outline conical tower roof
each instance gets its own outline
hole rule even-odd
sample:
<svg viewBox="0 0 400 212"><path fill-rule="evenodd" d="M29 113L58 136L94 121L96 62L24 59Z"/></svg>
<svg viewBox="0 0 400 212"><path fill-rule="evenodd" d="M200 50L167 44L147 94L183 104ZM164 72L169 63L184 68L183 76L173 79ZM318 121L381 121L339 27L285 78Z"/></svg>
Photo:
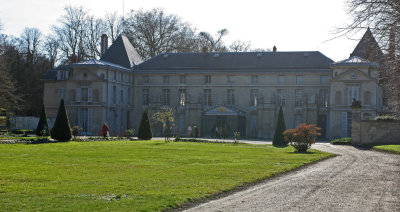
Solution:
<svg viewBox="0 0 400 212"><path fill-rule="evenodd" d="M121 34L106 51L100 60L106 61L109 62L120 65L129 69L136 65L140 64L143 60L129 41L127 37Z"/></svg>
<svg viewBox="0 0 400 212"><path fill-rule="evenodd" d="M369 27L353 51L350 55L350 57L354 57L355 56L363 58L371 61L378 62L382 59L383 55L383 54Z"/></svg>

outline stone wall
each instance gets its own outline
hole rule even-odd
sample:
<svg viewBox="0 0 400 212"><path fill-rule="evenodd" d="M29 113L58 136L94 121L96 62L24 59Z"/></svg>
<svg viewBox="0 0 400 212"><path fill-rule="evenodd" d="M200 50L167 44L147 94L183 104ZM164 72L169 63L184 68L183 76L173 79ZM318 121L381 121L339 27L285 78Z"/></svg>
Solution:
<svg viewBox="0 0 400 212"><path fill-rule="evenodd" d="M12 131L16 129L30 129L35 130L37 126L39 119L39 117L35 117L19 116L11 116L9 122L9 131ZM50 128L52 128L54 124L55 118L48 118L48 124Z"/></svg>
<svg viewBox="0 0 400 212"><path fill-rule="evenodd" d="M372 120L360 120L359 111L353 109L352 132L352 144L357 146L375 144L400 144L400 121L394 121Z"/></svg>

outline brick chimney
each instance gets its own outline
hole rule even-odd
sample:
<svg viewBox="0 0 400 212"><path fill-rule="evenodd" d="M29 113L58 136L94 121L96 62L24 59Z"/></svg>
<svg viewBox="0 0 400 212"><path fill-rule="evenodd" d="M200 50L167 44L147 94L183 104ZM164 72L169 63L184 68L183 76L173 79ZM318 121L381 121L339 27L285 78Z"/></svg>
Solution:
<svg viewBox="0 0 400 212"><path fill-rule="evenodd" d="M101 37L101 56L104 55L104 54L108 47L108 38L106 34L103 34Z"/></svg>
<svg viewBox="0 0 400 212"><path fill-rule="evenodd" d="M274 44L273 48L273 52L276 52L277 50L277 48Z"/></svg>

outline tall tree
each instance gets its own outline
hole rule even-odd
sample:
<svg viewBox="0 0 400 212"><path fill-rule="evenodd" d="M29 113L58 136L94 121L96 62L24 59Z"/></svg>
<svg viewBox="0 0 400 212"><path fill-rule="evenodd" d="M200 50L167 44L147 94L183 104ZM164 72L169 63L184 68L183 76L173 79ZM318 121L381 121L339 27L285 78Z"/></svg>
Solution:
<svg viewBox="0 0 400 212"><path fill-rule="evenodd" d="M283 133L286 129L285 121L284 120L284 116L282 108L282 106L280 106L276 128L273 139L273 145L279 147L287 145L287 141L286 143L284 139Z"/></svg>
<svg viewBox="0 0 400 212"><path fill-rule="evenodd" d="M193 39L195 37L195 31L189 24L181 22L181 19L174 15L167 14L166 15L162 9L152 9L154 10L146 11L140 10L131 12L124 23L124 32L138 52L145 59L152 57L164 52L182 52L191 51L196 45Z"/></svg>
<svg viewBox="0 0 400 212"><path fill-rule="evenodd" d="M116 11L112 13L106 13L106 15L104 19L104 23L106 30L107 34L111 40L111 42L114 42L117 37L122 33L123 29L123 21L122 17L118 16Z"/></svg>
<svg viewBox="0 0 400 212"><path fill-rule="evenodd" d="M391 97L389 102L392 110L398 115L400 116L400 82L400 57L400 1L396 0L348 0L348 13L352 15L353 21L348 25L337 30L338 36L350 34L362 30L366 30L369 26L377 39L385 54L385 64L380 64L383 65L386 73L382 74L388 78L383 80L383 81L387 80L386 88L385 90L389 92L387 96Z"/></svg>
<svg viewBox="0 0 400 212"><path fill-rule="evenodd" d="M200 39L199 39L201 47L206 47L208 52L224 52L228 50L224 45L222 39L225 36L229 33L227 29L222 29L218 31L216 37L214 37L209 33L204 31L199 33Z"/></svg>
<svg viewBox="0 0 400 212"><path fill-rule="evenodd" d="M138 132L138 138L142 140L151 140L152 136L152 132L149 119L148 116L147 111L144 111L142 115L142 116Z"/></svg>
<svg viewBox="0 0 400 212"><path fill-rule="evenodd" d="M53 68L56 63L58 59L58 55L59 47L60 45L58 41L54 36L55 35L47 35L44 42L43 49L44 53L48 58L50 62L50 67Z"/></svg>
<svg viewBox="0 0 400 212"><path fill-rule="evenodd" d="M87 51L87 54L88 58L96 59L97 58L101 56L101 55L100 49L101 35L105 33L106 31L103 20L94 18L93 16L88 16L86 20L86 26L84 43Z"/></svg>

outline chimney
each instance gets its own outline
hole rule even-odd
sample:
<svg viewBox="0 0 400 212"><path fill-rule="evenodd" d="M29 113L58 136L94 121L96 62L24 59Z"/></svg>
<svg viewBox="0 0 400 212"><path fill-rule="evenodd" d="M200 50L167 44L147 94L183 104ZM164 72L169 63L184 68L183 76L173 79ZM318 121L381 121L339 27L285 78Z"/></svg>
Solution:
<svg viewBox="0 0 400 212"><path fill-rule="evenodd" d="M103 34L101 37L101 56L103 56L108 47L108 38L106 34Z"/></svg>
<svg viewBox="0 0 400 212"><path fill-rule="evenodd" d="M273 52L276 52L277 50L277 48L274 44L273 48Z"/></svg>
<svg viewBox="0 0 400 212"><path fill-rule="evenodd" d="M202 49L202 53L206 55L208 53L208 49L205 45Z"/></svg>

